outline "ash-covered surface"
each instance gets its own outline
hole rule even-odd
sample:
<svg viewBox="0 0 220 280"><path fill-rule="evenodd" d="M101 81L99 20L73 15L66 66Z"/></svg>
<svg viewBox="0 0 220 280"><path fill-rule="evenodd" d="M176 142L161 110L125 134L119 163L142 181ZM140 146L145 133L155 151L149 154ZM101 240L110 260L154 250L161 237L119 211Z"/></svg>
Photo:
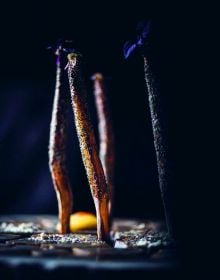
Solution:
<svg viewBox="0 0 220 280"><path fill-rule="evenodd" d="M87 246L85 245L92 246L102 246L106 244L105 242L99 241L98 242L96 234L89 234L91 233L82 234L78 233L74 234L63 234L45 233L43 232L39 234L34 234L28 238L28 241L32 241L36 243L45 244L63 244L82 245Z"/></svg>
<svg viewBox="0 0 220 280"><path fill-rule="evenodd" d="M11 222L1 222L0 225L0 233L31 233L38 232L44 229L39 225L35 224L31 222L17 222L13 221Z"/></svg>
<svg viewBox="0 0 220 280"><path fill-rule="evenodd" d="M39 216L37 215L10 215L6 216L0 216L0 233L22 233L20 234L29 233L35 233L55 231L56 226L57 222L57 218L54 217L56 216L48 215Z"/></svg>
<svg viewBox="0 0 220 280"><path fill-rule="evenodd" d="M141 247L145 248L158 247L167 247L172 245L173 243L169 236L166 232L153 232L155 231L142 232L134 230L129 230L131 231L121 232L116 232L113 237L114 241L114 247L117 248L122 248Z"/></svg>
<svg viewBox="0 0 220 280"><path fill-rule="evenodd" d="M174 247L162 224L155 222L147 221L115 220L111 231L112 244L108 244L97 240L96 231L81 232L62 235L55 232L56 224L57 220L53 217L51 221L48 217L43 216L39 217L31 217L29 219L21 219L22 222L16 219L9 219L9 222L17 226L19 230L15 234L16 230L12 227L3 225L1 228L8 232L0 231L0 267L11 266L28 265L32 264L44 267L50 263L54 268L61 267L69 267L74 268L76 264L85 268L92 266L97 268L126 269L133 267L135 269L176 269L178 264ZM0 217L0 221L7 224L6 220ZM29 225L33 232L26 231ZM21 225L23 222L31 224ZM36 228L35 221L38 225ZM20 232L23 227L24 231Z"/></svg>
<svg viewBox="0 0 220 280"><path fill-rule="evenodd" d="M147 250L151 248L158 249L168 247L172 247L174 243L165 229L163 223L149 221L144 222L132 221L116 221L117 222L113 225L112 238L114 244L114 248L122 249L131 248L142 248Z"/></svg>

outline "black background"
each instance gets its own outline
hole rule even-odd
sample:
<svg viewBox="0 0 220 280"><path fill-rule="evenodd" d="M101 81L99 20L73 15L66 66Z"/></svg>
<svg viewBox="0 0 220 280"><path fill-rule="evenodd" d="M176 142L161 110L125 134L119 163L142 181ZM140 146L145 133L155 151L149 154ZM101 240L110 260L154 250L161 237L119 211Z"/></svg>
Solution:
<svg viewBox="0 0 220 280"><path fill-rule="evenodd" d="M189 35L192 28L189 23L188 7L160 4L147 1L142 5L138 2L113 5L106 2L99 4L78 3L74 1L64 1L57 3L50 1L34 2L8 2L1 10L1 27L0 110L0 139L1 195L0 214L19 213L57 213L56 199L48 168L48 140L55 81L55 57L45 47L59 38L73 39L77 47L84 56L84 71L87 82L91 115L96 128L96 114L93 102L91 75L98 71L111 78L108 82L108 95L114 128L116 145L115 190L115 216L163 219L163 209L159 191L156 166L146 88L144 83L143 60L137 56L125 62L122 50L124 42L134 36L135 27L138 21L145 18L152 20L152 45L151 58L161 94L168 126L168 135L170 151L176 182L175 199L177 220L181 226L185 223L186 203L189 207L188 195L192 184L188 181L189 175L189 163L192 159L187 148L189 137L185 121L189 112L186 105L192 96L189 73L186 71L191 69L188 56L191 52L192 42ZM74 210L94 210L89 188L80 156L78 144L73 123L73 116L70 107L69 126L68 164L74 193Z"/></svg>
<svg viewBox="0 0 220 280"><path fill-rule="evenodd" d="M210 61L213 50L209 35L217 24L211 22L215 17L210 14L209 5L176 1L176 4L167 1L121 2L115 5L106 2L96 3L69 1L39 1L25 2L9 1L0 8L0 53L1 57L0 82L0 214L19 213L57 213L57 205L48 167L48 148L49 129L55 82L55 59L53 54L45 50L47 45L61 37L74 40L75 44L84 56L84 71L87 82L90 109L95 129L97 125L90 77L96 70L111 78L108 82L108 95L114 128L116 144L115 189L116 193L114 215L120 217L155 218L159 219L163 218L163 209L160 197L147 96L143 72L143 61L137 56L127 61L123 60L122 50L124 42L132 37L138 20L152 18L151 61L161 95L166 118L170 152L175 180L174 199L174 215L177 233L181 238L183 256L192 269L197 263L200 272L205 270L210 262L213 271L213 258L206 258L204 253L214 247L208 242L214 238L211 218L216 211L217 203L210 202L210 196L214 197L213 193L217 182L210 183L213 179L212 161L206 159L206 153L215 155L215 144L207 142L216 132L216 128L209 130L214 118L207 120L213 109L209 102L216 93L211 88L214 76L206 89L207 79L213 68L206 65L206 58ZM74 211L84 210L95 211L81 159L73 122L73 117L70 107L69 124L68 164L74 193Z"/></svg>

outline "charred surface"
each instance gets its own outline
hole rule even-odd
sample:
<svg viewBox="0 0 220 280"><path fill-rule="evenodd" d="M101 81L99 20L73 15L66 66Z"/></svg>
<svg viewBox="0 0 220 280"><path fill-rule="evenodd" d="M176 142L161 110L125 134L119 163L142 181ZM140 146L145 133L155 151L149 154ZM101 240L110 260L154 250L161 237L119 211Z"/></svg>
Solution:
<svg viewBox="0 0 220 280"><path fill-rule="evenodd" d="M154 142L155 151L156 151L157 166L159 178L159 183L161 194L162 200L164 205L166 221L170 235L173 236L173 220L171 215L174 210L172 208L173 202L171 196L173 189L173 184L174 184L172 172L170 164L170 159L168 153L168 144L166 132L165 125L163 118L163 112L159 92L158 94L157 88L152 71L151 72L150 64L146 57L144 57L145 80L146 82L148 93L149 105L150 109Z"/></svg>

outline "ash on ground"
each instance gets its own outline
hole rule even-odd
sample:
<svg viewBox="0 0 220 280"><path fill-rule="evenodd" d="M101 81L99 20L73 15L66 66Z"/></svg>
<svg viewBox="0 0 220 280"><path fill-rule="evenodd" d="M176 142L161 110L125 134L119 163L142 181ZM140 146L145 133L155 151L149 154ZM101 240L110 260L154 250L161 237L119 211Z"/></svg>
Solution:
<svg viewBox="0 0 220 280"><path fill-rule="evenodd" d="M43 232L39 234L34 234L30 237L27 239L30 241L37 242L35 243L52 244L72 244L74 245L81 244L93 246L99 245L100 246L106 243L102 241L98 241L97 236L96 234L83 234L75 233L77 234L72 233L68 234L63 234L45 233Z"/></svg>
<svg viewBox="0 0 220 280"><path fill-rule="evenodd" d="M21 223L13 222L1 222L0 225L0 232L5 233L31 233L38 232L43 229L38 225L34 223L30 222L19 222Z"/></svg>

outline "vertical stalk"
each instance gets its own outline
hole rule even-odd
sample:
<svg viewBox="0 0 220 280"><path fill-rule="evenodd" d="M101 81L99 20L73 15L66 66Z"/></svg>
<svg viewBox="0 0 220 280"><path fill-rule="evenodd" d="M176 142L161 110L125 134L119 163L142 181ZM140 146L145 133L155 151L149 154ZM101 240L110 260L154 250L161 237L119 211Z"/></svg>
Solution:
<svg viewBox="0 0 220 280"><path fill-rule="evenodd" d="M61 46L56 50L57 59L56 82L55 93L52 112L52 118L50 127L49 150L49 165L52 178L58 202L59 220L59 227L58 231L61 233L65 233L69 232L69 221L72 210L72 192L71 188L68 174L66 166L66 152L67 130L67 122L68 100L68 96L65 90L63 70L63 60Z"/></svg>
<svg viewBox="0 0 220 280"><path fill-rule="evenodd" d="M94 132L89 116L88 108L86 102L86 90L83 77L81 71L81 55L74 53L68 54L68 76L69 80L72 104L75 120L76 129L78 137L83 161L86 171L90 187L96 210L97 222L97 234L99 240L109 240L109 212L108 208L109 200L109 191L108 186L106 182L104 173L100 159L98 155Z"/></svg>
<svg viewBox="0 0 220 280"><path fill-rule="evenodd" d="M173 184L172 176L169 164L168 157L168 149L166 136L163 122L162 117L162 113L160 99L157 90L152 72L150 68L149 62L144 55L144 61L145 79L148 91L149 104L151 117L154 142L155 151L156 151L157 166L159 178L159 182L160 190L165 212L165 216L168 229L171 236L173 236L173 221L171 215L173 210L172 207L173 202L171 196Z"/></svg>
<svg viewBox="0 0 220 280"><path fill-rule="evenodd" d="M112 125L109 112L107 98L107 94L105 86L105 80L102 74L97 73L92 76L92 80L94 81L94 93L98 119L99 141L100 141L99 148L99 154L102 164L106 178L110 193L109 210L111 216L112 209L113 193L114 161L115 157L114 152L114 137Z"/></svg>

